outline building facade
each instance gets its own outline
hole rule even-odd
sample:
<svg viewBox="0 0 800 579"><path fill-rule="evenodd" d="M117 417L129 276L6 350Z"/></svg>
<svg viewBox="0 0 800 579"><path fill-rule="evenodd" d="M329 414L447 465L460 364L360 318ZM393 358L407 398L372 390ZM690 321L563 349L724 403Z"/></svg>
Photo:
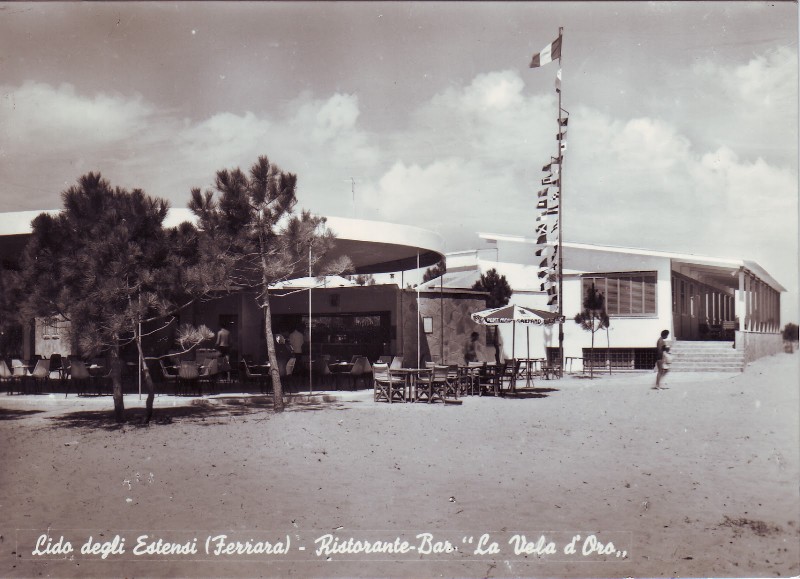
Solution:
<svg viewBox="0 0 800 579"><path fill-rule="evenodd" d="M780 294L786 290L756 262L640 249L572 243L563 243L563 273L564 355L567 367L581 368L583 364L624 369L649 369L653 368L655 343L662 330L667 329L675 342L719 342L739 351L744 363L781 350ZM506 278L514 292L511 303L547 310L547 295L542 291L534 240L526 237L484 233L479 236L490 245L487 249L447 254L448 273L452 276L444 285L456 290L458 277L471 280L493 268ZM558 326L529 328L500 326L505 357L559 358ZM584 297L592 285L603 295L610 322L609 327L593 333L582 329L573 319L582 309Z"/></svg>

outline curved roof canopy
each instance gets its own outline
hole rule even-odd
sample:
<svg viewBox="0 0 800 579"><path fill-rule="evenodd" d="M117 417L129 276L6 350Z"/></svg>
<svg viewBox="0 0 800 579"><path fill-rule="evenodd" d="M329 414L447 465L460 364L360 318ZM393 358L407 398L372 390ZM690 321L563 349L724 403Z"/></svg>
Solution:
<svg viewBox="0 0 800 579"><path fill-rule="evenodd" d="M411 226L383 222L337 217L327 217L327 226L336 236L336 241L330 257L348 256L354 264L354 273L385 273L431 266L444 258L444 241L437 233ZM15 258L31 231L30 222L43 211L24 211L20 212L0 213L0 255L9 258ZM195 217L187 208L171 208L163 225L171 227L185 221L195 222ZM56 209L46 213L59 213Z"/></svg>

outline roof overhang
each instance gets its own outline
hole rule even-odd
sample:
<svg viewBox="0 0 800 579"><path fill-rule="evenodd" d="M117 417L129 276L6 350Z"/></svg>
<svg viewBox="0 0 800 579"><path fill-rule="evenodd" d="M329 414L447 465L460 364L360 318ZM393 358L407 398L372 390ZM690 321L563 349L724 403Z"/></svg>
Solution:
<svg viewBox="0 0 800 579"><path fill-rule="evenodd" d="M656 250L569 242L563 242L565 260L569 263L569 250L580 250L643 256L670 259L674 269L681 269L689 272L692 277L729 288L739 289L738 271L743 271L754 275L777 291L782 292L788 291L762 267L756 262L740 259L730 259ZM517 235L486 233L478 233L479 237L489 243L506 242L514 244L522 244L537 245L535 239Z"/></svg>
<svg viewBox="0 0 800 579"><path fill-rule="evenodd" d="M327 217L327 226L336 236L334 247L329 254L333 258L348 256L353 263L355 273L386 273L432 266L444 258L444 241L437 233L411 226L383 222L337 217ZM31 221L42 212L57 214L59 210L0 213L0 257L17 258L31 231ZM195 217L187 208L171 208L163 224L169 228L186 221L195 222Z"/></svg>

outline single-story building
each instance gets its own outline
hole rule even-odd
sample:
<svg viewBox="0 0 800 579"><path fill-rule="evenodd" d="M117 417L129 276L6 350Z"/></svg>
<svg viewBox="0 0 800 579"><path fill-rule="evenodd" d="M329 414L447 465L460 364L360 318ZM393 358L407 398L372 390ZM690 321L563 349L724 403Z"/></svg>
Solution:
<svg viewBox="0 0 800 579"><path fill-rule="evenodd" d="M563 273L564 355L567 367L581 368L583 363L627 369L650 369L654 366L655 344L662 330L668 330L678 352L675 369L715 370L742 369L746 362L781 350L780 294L786 290L763 268L753 261L709 257L671 252L576 243L563 243ZM506 277L513 291L511 303L548 310L548 296L542 289L534 239L510 235L482 233L478 236L489 244L486 249L447 253L447 275L423 285L419 288L426 292L440 286L451 291L471 287L481 274L493 268ZM558 326L531 327L516 325L516 336L512 336L512 327L500 326L505 357L531 357L559 359ZM593 285L604 296L610 326L596 333L592 349L592 333L581 328L573 319L581 310L586 291ZM698 355L698 348L705 348L705 356Z"/></svg>

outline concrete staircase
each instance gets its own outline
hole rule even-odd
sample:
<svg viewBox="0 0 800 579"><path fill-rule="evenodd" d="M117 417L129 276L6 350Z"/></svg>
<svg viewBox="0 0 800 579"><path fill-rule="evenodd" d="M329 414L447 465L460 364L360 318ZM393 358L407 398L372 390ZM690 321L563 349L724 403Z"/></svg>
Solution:
<svg viewBox="0 0 800 579"><path fill-rule="evenodd" d="M670 370L674 372L743 372L745 364L743 352L733 349L733 342L727 341L674 341L671 346L672 362Z"/></svg>

